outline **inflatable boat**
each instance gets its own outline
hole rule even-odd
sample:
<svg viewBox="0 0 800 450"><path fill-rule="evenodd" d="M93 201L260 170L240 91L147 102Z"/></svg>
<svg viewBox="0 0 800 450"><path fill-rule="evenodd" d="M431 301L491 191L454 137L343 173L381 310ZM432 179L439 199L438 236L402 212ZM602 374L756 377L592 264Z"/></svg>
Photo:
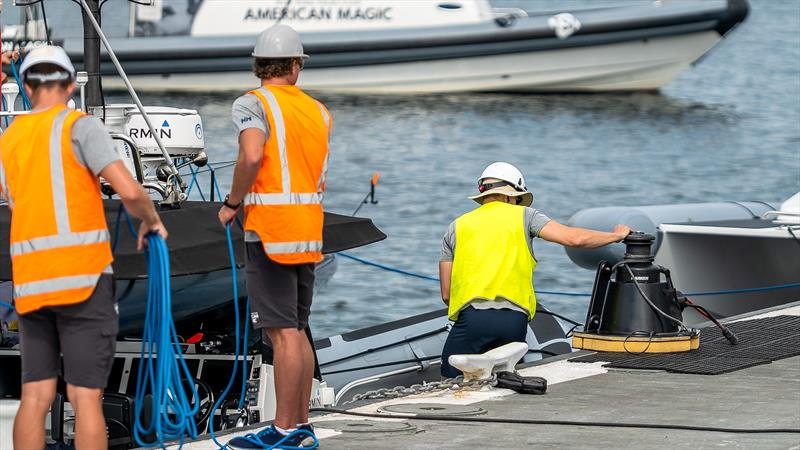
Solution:
<svg viewBox="0 0 800 450"><path fill-rule="evenodd" d="M299 29L309 58L298 84L308 90L352 92L449 92L470 91L587 92L653 90L662 87L709 52L728 32L745 19L750 8L746 0L669 1L567 10L527 11L517 8L493 8L488 0L294 0L257 0L231 1L191 0L155 1L151 6L112 1L104 12L103 27L138 91L245 91L254 85L251 52L257 33L279 21ZM4 18L3 49L27 45L47 37L65 46L74 62L82 62L84 49L80 12L72 2L44 2L30 9L22 23ZM104 52L102 70L106 87L124 87Z"/></svg>

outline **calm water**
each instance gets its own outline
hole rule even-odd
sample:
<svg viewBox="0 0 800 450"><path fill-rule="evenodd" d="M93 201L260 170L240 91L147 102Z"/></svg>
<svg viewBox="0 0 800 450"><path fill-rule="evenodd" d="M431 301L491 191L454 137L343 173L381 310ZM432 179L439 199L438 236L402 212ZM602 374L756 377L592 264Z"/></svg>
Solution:
<svg viewBox="0 0 800 450"><path fill-rule="evenodd" d="M485 165L497 159L512 162L522 169L536 198L535 206L561 222L587 207L731 200L781 201L800 189L800 2L788 0L753 0L751 17L700 64L657 93L622 95L524 95L484 94L404 96L319 96L332 110L335 126L326 210L350 214L367 191L371 174L380 170L379 205L366 205L360 214L371 218L390 237L385 241L351 252L361 257L435 276L441 238L449 222L475 205L465 197L473 193L475 180ZM340 257L339 270L328 286L316 295L312 323L319 337L441 308L437 283L391 274ZM143 96L144 104L197 108L205 121L207 150L212 160L231 160L238 146L229 117L231 95ZM535 246L539 261L534 284L544 290L589 291L594 273L573 266L561 247L539 240ZM576 318L583 318L588 299L540 295L539 300L555 310ZM565 3L505 1L501 4L548 8ZM230 171L222 172L222 191L228 191Z"/></svg>

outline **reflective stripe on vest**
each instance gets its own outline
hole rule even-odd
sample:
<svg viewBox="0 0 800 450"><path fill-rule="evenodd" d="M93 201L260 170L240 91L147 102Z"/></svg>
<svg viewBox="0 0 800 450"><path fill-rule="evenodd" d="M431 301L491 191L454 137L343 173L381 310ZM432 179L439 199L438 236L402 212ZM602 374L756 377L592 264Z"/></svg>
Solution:
<svg viewBox="0 0 800 450"><path fill-rule="evenodd" d="M99 275L77 275L31 282L14 286L14 294L16 298L55 292L65 290L83 288L92 288L96 285L99 278Z"/></svg>
<svg viewBox="0 0 800 450"><path fill-rule="evenodd" d="M455 244L448 315L451 320L457 320L459 311L475 300L507 300L519 306L528 312L529 318L533 318L536 302L532 279L536 264L527 243L524 221L524 207L495 201L487 203L455 220Z"/></svg>
<svg viewBox="0 0 800 450"><path fill-rule="evenodd" d="M109 243L110 237L106 224L98 178L76 158L72 147L71 132L72 126L83 114L60 105L17 118L2 137L0 157L3 189L8 198L13 196L10 244L16 308L19 314L26 314L44 307L79 303L89 298L101 274L111 272L112 257Z"/></svg>
<svg viewBox="0 0 800 450"><path fill-rule="evenodd" d="M86 245L107 242L111 239L108 230L96 230L87 232L69 233L36 238L11 244L10 253L11 257L38 251L48 250L77 245Z"/></svg>
<svg viewBox="0 0 800 450"><path fill-rule="evenodd" d="M317 186L317 190L321 193L323 191L327 176L330 153L328 152L325 159L322 172L319 178ZM317 102L320 110L324 121L326 126L330 130L330 116L324 105L318 101Z"/></svg>
<svg viewBox="0 0 800 450"><path fill-rule="evenodd" d="M252 92L261 101L268 123L270 133L264 147L264 162L251 190L244 198L246 234L256 233L270 259L283 264L297 264L321 261L323 213L321 207L328 166L328 144L330 125L330 116L324 106L293 86L262 87Z"/></svg>
<svg viewBox="0 0 800 450"><path fill-rule="evenodd" d="M275 123L275 128L274 132L277 140L277 144L281 169L282 189L283 193L291 193L291 176L289 168L286 147L286 133L283 114L275 96L267 89L262 89L259 90L268 103L269 107L272 112L272 116Z"/></svg>
<svg viewBox="0 0 800 450"><path fill-rule="evenodd" d="M70 227L69 214L66 195L66 187L63 167L61 141L64 121L70 112L68 108L57 114L53 124L50 139L50 172L53 200L58 234L62 235L70 233Z"/></svg>
<svg viewBox="0 0 800 450"><path fill-rule="evenodd" d="M299 242L288 242L268 243L264 244L265 249L268 253L281 254L311 252L321 252L323 244L322 241L301 241Z"/></svg>
<svg viewBox="0 0 800 450"><path fill-rule="evenodd" d="M250 193L245 195L244 202L245 205L297 205L322 204L322 193L270 193L266 194L256 193Z"/></svg>

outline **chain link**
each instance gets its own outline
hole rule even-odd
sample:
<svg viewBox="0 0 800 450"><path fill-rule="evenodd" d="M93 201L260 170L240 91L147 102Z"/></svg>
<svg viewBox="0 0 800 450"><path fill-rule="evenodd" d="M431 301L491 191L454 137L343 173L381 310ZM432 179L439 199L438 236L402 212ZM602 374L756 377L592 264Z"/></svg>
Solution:
<svg viewBox="0 0 800 450"><path fill-rule="evenodd" d="M463 376L419 384L414 384L410 386L398 386L391 388L383 388L369 391L356 395L350 400L341 404L341 406L347 405L358 401L370 399L390 399L403 397L411 395L425 393L442 390L458 391L466 389L479 389L485 386L495 386L497 382L496 374L492 374L489 378L467 381L463 381Z"/></svg>

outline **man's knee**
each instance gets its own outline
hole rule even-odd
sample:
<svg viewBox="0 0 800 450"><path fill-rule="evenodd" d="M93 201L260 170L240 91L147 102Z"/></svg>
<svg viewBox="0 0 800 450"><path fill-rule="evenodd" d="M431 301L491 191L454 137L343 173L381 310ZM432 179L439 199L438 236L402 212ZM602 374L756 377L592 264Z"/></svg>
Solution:
<svg viewBox="0 0 800 450"><path fill-rule="evenodd" d="M47 411L51 406L55 398L56 388L55 380L43 380L23 384L21 396L21 402L26 405L40 411Z"/></svg>
<svg viewBox="0 0 800 450"><path fill-rule="evenodd" d="M103 390L99 388L91 388L81 387L69 384L67 384L67 395L70 402L76 409L81 408L82 405L101 405L102 403Z"/></svg>
<svg viewBox="0 0 800 450"><path fill-rule="evenodd" d="M284 343L288 341L296 339L301 336L305 339L305 335L304 330L298 330L294 328L267 328L266 331L270 339L274 345L279 346Z"/></svg>

